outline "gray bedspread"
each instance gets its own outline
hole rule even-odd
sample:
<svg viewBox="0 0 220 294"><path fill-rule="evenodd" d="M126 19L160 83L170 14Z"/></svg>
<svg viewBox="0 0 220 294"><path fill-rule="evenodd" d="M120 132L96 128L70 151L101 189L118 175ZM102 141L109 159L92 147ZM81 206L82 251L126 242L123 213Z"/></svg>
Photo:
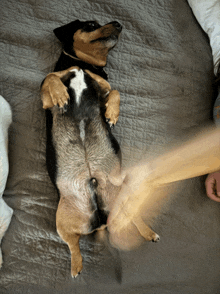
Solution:
<svg viewBox="0 0 220 294"><path fill-rule="evenodd" d="M123 275L121 285L116 281L114 271L114 260L104 245L95 242L90 238L82 238L81 245L84 262L84 272L76 279L72 279L70 273L70 255L67 245L61 240L56 232L55 217L58 200L57 194L48 177L45 164L45 118L39 94L40 85L46 74L52 71L61 51L61 45L52 33L53 29L76 19L85 20L96 20L103 24L115 20L119 21L124 27L117 47L110 53L106 70L109 75L109 83L121 93L120 119L114 131L123 151L123 165L128 166L138 161L145 152L156 156L165 145L187 135L191 131L210 122L214 97L212 55L208 40L196 21L186 0L79 0L1 0L0 33L0 93L11 105L13 112L13 123L10 130L9 152L10 172L4 199L15 211L9 228L3 240L2 247L4 263L0 273L0 293L45 293L49 294L66 293L167 294L220 294L220 209L219 204L210 200L205 194L204 177L191 179L181 182L169 206L163 209L152 227L161 237L161 241L157 244L145 242L140 248L130 252L121 252Z"/></svg>

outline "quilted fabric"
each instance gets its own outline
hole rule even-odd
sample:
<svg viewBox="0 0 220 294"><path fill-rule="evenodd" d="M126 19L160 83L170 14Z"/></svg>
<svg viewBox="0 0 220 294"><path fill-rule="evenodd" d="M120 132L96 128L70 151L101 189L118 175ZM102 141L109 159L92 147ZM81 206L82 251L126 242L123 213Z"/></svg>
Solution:
<svg viewBox="0 0 220 294"><path fill-rule="evenodd" d="M161 237L160 244L145 243L135 251L121 253L123 275L121 285L116 281L114 271L114 260L106 247L89 237L81 238L81 245L84 262L84 272L74 281L70 274L70 255L67 245L63 243L56 232L55 217L58 197L48 177L45 165L45 119L39 95L40 85L46 74L52 71L61 51L61 45L52 33L53 29L76 19L85 20L97 20L102 24L116 20L124 26L119 43L109 56L106 70L109 75L109 83L121 93L121 109L120 118L114 132L121 145L123 156L123 166L132 165L144 156L159 154L165 145L175 141L209 122L212 115L213 93L213 70L211 50L208 39L197 22L186 0L114 0L110 1L98 0L71 1L67 0L1 0L0 35L0 94L10 103L13 113L13 122L9 139L10 162L9 177L4 197L7 204L13 208L14 214L9 228L2 242L2 248L4 263L0 273L0 293L73 293L160 294L219 293L220 285L220 229L219 206L205 195L204 178L196 178L181 182L170 203L162 211L152 226Z"/></svg>

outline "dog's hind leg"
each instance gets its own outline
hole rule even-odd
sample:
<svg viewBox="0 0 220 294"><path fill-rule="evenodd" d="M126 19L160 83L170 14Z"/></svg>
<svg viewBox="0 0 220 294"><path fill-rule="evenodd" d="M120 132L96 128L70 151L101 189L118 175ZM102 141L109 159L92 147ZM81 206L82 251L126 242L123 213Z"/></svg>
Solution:
<svg viewBox="0 0 220 294"><path fill-rule="evenodd" d="M137 228L141 236L145 238L148 241L158 242L160 239L159 235L155 233L152 229L145 224L141 217L137 217L133 219L133 222Z"/></svg>
<svg viewBox="0 0 220 294"><path fill-rule="evenodd" d="M83 267L82 262L82 257L80 252L79 241L81 234L77 232L80 232L80 228L79 219L70 206L62 197L59 203L56 218L57 231L60 236L64 242L66 242L70 250L71 254L71 275L76 278L81 272ZM77 226L79 227L77 230Z"/></svg>
<svg viewBox="0 0 220 294"><path fill-rule="evenodd" d="M80 252L79 241L80 235L78 234L69 234L65 232L62 231L61 235L59 230L59 234L62 238L64 242L66 242L70 250L71 254L71 276L74 278L76 278L81 272L83 268L82 261L82 256Z"/></svg>

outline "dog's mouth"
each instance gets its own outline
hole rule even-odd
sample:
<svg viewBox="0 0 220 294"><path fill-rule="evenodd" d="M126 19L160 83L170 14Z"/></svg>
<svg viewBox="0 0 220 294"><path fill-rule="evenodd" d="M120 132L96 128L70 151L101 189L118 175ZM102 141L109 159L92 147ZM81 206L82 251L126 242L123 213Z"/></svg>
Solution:
<svg viewBox="0 0 220 294"><path fill-rule="evenodd" d="M101 37L97 39L91 41L90 43L92 44L97 42L98 44L98 42L102 44L106 47L110 49L111 49L117 44L119 36L119 34L117 35L111 35L107 37Z"/></svg>

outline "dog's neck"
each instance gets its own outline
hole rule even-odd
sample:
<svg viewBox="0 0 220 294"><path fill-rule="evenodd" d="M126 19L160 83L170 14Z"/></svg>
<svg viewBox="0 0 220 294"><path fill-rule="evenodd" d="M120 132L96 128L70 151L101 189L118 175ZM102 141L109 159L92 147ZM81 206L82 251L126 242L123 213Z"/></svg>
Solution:
<svg viewBox="0 0 220 294"><path fill-rule="evenodd" d="M77 66L84 70L86 69L91 71L91 72L100 76L106 80L108 79L108 76L103 67L95 66L87 63L81 60L76 56L71 55L66 52L63 49L63 51L60 56L60 57L57 62L55 67L55 71L61 71L67 69L72 66Z"/></svg>

